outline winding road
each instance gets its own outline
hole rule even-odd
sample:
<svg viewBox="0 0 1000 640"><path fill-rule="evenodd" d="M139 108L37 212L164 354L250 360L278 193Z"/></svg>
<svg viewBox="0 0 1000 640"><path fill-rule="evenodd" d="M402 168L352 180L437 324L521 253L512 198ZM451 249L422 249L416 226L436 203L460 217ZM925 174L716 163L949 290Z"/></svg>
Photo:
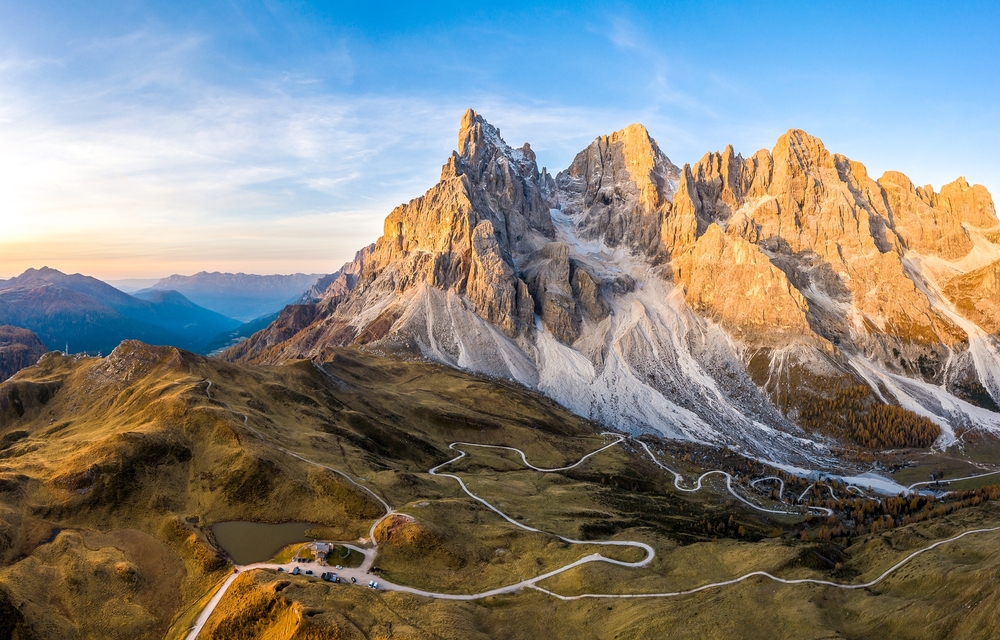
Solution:
<svg viewBox="0 0 1000 640"><path fill-rule="evenodd" d="M966 480L976 479L1000 474L999 470L990 472L958 478L944 479L913 483L906 488L908 492L914 488L920 486L924 486L936 484L943 482L951 483Z"/></svg>
<svg viewBox="0 0 1000 640"><path fill-rule="evenodd" d="M779 484L779 488L778 493L779 499L783 499L785 491L785 486L784 481L782 478L775 476L769 476L760 478L751 482L750 485L755 488L758 483L769 481L777 481Z"/></svg>
<svg viewBox="0 0 1000 640"><path fill-rule="evenodd" d="M970 535L1000 531L1000 526L996 527L973 529L937 542L911 553L871 581L857 584L846 584L823 580L806 578L796 579L786 579L778 577L764 571L754 571L730 580L706 584L692 589L674 592L634 594L594 594L590 593L571 596L564 596L533 584L533 588L561 600L574 600L588 598L657 598L689 595L703 591L739 583L753 577L763 577L784 584L812 584L850 590L869 588L876 585L916 557L943 545L951 543Z"/></svg>
<svg viewBox="0 0 1000 640"><path fill-rule="evenodd" d="M645 442L638 440L637 441L656 465L674 475L674 485L677 490L692 493L702 489L702 480L711 475L721 475L725 477L727 490L732 495L743 503L761 512L785 515L802 515L797 511L768 509L752 503L736 492L732 485L732 475L727 472L720 470L708 471L697 478L694 488L684 488L679 484L683 479L682 475L659 461ZM833 509L811 506L807 509L827 515L833 515ZM783 481L775 477L767 477L759 480L777 479L782 482L782 491L784 488Z"/></svg>
<svg viewBox="0 0 1000 640"><path fill-rule="evenodd" d="M502 587L473 594L452 594L426 591L378 579L380 590L397 591L437 599L468 601L512 593L531 588L561 600L574 600L586 598L608 598L621 599L677 597L739 583L754 577L761 577L785 584L812 584L851 590L868 588L879 583L917 556L970 535L1000 531L1000 526L970 530L912 552L871 581L857 584L847 584L810 578L784 579L763 571L754 571L729 580L705 584L691 589L672 592L623 594L589 593L566 596L541 587L539 582L591 562L602 562L629 568L649 567L655 556L655 550L644 542L608 540L604 541L578 540L539 530L514 519L483 498L473 493L459 476L440 470L468 455L461 447L470 447L505 450L517 453L526 467L541 473L550 473L570 470L582 464L589 458L626 441L626 435L606 433L601 435L616 437L615 441L586 454L573 464L555 468L541 468L530 463L523 451L514 447L464 442L450 443L449 448L458 452L456 456L430 469L428 474L456 480L463 492L514 526L526 531L550 535L570 544L640 548L645 554L641 560L628 562L593 553L546 573ZM229 404L219 400L232 412L242 416L244 425L260 439L276 449L304 462L336 473L373 497L385 508L386 513L375 521L369 530L368 546L360 547L348 543L336 542L364 554L364 561L360 567L337 570L338 575L349 585L352 577L358 580L357 586L366 586L373 577L369 573L379 550L373 533L380 522L391 516L412 517L395 511L385 499L338 469L308 459L294 452L269 442L260 431L249 425L248 416L235 411ZM241 573L256 569L291 572L297 566L303 572L311 569L314 578L331 568L314 562L284 564L262 563L240 566L225 580L210 600L187 635L185 640L195 640L228 589ZM636 440L655 464L673 475L675 489L690 493L702 489L702 482L708 476L715 474L725 476L727 491L741 502L758 511L784 515L800 515L801 512L769 509L753 504L734 490L731 474L721 470L709 471L698 477L693 488L682 487L683 476L658 460L645 442ZM753 481L751 485L768 480L778 480L781 484L780 493L784 491L784 482L775 475ZM832 516L833 510L820 507L807 507ZM207 380L206 393L211 400L211 381ZM910 488L931 483L914 483Z"/></svg>

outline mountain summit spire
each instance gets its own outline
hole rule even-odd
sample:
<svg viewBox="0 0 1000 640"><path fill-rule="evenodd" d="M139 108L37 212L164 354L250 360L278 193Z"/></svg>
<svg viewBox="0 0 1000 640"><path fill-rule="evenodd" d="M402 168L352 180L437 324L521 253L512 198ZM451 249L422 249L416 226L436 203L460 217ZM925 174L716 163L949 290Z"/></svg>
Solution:
<svg viewBox="0 0 1000 640"><path fill-rule="evenodd" d="M576 412L617 428L730 445L769 459L812 464L835 453L827 446L830 437L869 447L879 406L891 404L892 419L908 428L933 415L945 445L955 440L953 428L972 420L1000 434L1000 415L980 412L1000 397L1000 345L995 344L1000 226L989 194L960 180L935 193L894 174L875 182L862 164L827 150L820 139L792 128L773 147L745 158L729 146L679 170L640 123L597 138L554 178L539 173L531 147L512 148L483 116L471 109L462 114L455 151L444 165L439 183L386 217L383 237L340 287L313 305L290 307L271 329L248 340L228 357L270 362L303 356L323 358L329 346L356 344L403 351L534 387ZM855 422L835 428L815 421L816 408L840 393ZM917 441L904 434L891 440L900 446Z"/></svg>
<svg viewBox="0 0 1000 640"><path fill-rule="evenodd" d="M473 157L486 148L487 144L494 146L507 154L510 153L511 148L501 137L499 129L489 123L480 115L470 108L463 114L460 124L457 150L459 155L465 157Z"/></svg>

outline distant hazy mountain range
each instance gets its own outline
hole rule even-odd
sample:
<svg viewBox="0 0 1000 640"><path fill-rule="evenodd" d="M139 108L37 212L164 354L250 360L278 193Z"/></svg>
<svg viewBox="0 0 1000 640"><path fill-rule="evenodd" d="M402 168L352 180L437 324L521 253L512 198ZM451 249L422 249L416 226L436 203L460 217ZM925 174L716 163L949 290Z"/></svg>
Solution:
<svg viewBox="0 0 1000 640"><path fill-rule="evenodd" d="M159 282L162 278L128 278L126 279L105 279L104 282L126 293L131 294L143 289L149 288Z"/></svg>
<svg viewBox="0 0 1000 640"><path fill-rule="evenodd" d="M170 290L179 292L198 305L244 322L250 321L280 311L285 305L295 301L314 285L325 274L258 275L239 273L203 272L189 276L173 275L137 292L136 295L144 295L148 292Z"/></svg>
<svg viewBox="0 0 1000 640"><path fill-rule="evenodd" d="M217 335L229 332L240 326L240 322L195 304L176 291L153 291L129 295L97 279L79 274L69 275L47 267L38 270L30 269L15 278L0 282L0 325L11 325L34 331L49 350L64 349L67 342L71 352L108 352L125 339L138 339L151 344L176 346L200 353Z"/></svg>

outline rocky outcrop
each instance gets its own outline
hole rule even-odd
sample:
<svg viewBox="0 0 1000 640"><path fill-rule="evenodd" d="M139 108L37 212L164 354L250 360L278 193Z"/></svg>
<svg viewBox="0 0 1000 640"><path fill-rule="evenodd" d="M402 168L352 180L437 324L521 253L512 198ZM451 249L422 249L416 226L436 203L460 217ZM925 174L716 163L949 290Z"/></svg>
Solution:
<svg viewBox="0 0 1000 640"><path fill-rule="evenodd" d="M605 319L610 313L610 308L605 298L603 291L604 286L602 281L594 275L588 272L586 268L580 262L570 261L571 273L570 280L573 296L580 310L585 317L594 322L599 322ZM613 284L610 289L615 293L615 288ZM630 284L627 291L631 291Z"/></svg>
<svg viewBox="0 0 1000 640"><path fill-rule="evenodd" d="M996 336L1000 335L1000 260L953 278L943 287L943 293L953 304L958 312L976 324L988 333Z"/></svg>
<svg viewBox="0 0 1000 640"><path fill-rule="evenodd" d="M311 304L323 299L342 299L352 292L365 265L375 248L374 242L355 253L353 260L343 265L338 271L318 279L314 285L301 296L297 303L301 304Z"/></svg>
<svg viewBox="0 0 1000 640"><path fill-rule="evenodd" d="M420 282L446 289L466 290L475 252L479 256L480 266L500 270L492 276L487 276L479 269L476 276L482 284L492 277L501 278L503 270L514 271L516 257L533 250L541 237L551 237L554 233L538 182L539 176L534 155L529 146L514 150L503 141L497 129L471 110L463 116L458 143L458 149L443 167L440 182L423 196L396 208L385 220L384 234L377 242L365 271L366 278L373 280L392 271L390 281L398 293ZM391 269L403 262L406 268Z"/></svg>
<svg viewBox="0 0 1000 640"><path fill-rule="evenodd" d="M534 250L538 244L555 235L542 195L535 157L527 143L520 149L512 149L502 139L498 130L470 109L463 117L458 139L458 148L443 168L440 182L422 197L396 208L385 221L385 234L378 240L363 279L363 288L376 292L390 288L399 294L419 283L466 294L480 315L510 336L516 336L531 324L531 302L524 297L525 285L517 279L517 258Z"/></svg>
<svg viewBox="0 0 1000 640"><path fill-rule="evenodd" d="M970 186L963 176L941 188L940 193L934 194L929 186L924 189L930 192L930 197L935 208L948 211L958 219L979 228L995 228L998 222L995 205L988 190L983 185L976 185Z"/></svg>
<svg viewBox="0 0 1000 640"><path fill-rule="evenodd" d="M543 179L529 144L513 149L501 138L499 130L470 109L461 118L457 149L443 166L439 183L422 196L395 208L384 221L384 233L372 247L359 253L353 262L345 266L316 303L316 317L304 327L291 320L304 317L300 311L231 351L227 358L270 359L313 353L324 346L374 342L394 336L397 342L410 345L410 337L398 334L405 326L396 322L407 315L408 293L426 285L462 296L471 311L512 339L518 337L533 325L534 306L526 283L519 277L519 262L555 236L545 197L554 197L552 178Z"/></svg>
<svg viewBox="0 0 1000 640"><path fill-rule="evenodd" d="M676 257L673 263L676 278L684 284L687 302L693 309L719 323L734 337L753 346L781 347L799 338L815 339L806 316L809 303L791 284L783 272L771 263L759 247L738 236L726 236L718 224L712 223L697 241L692 251Z"/></svg>
<svg viewBox="0 0 1000 640"><path fill-rule="evenodd" d="M690 180L696 185L697 213L703 226L698 229L701 234L709 223L716 222L725 225L742 206L745 202L759 199L765 196L772 177L774 163L771 155L763 149L747 160L736 154L731 144L722 152L707 153L692 169Z"/></svg>
<svg viewBox="0 0 1000 640"><path fill-rule="evenodd" d="M512 265L504 260L494 227L490 220L484 220L478 224L473 233L471 266L466 283L466 294L480 316L512 337L533 321L532 302L524 282L517 278Z"/></svg>
<svg viewBox="0 0 1000 640"><path fill-rule="evenodd" d="M0 327L0 382L4 381L22 369L34 365L47 350L45 346L38 337L31 331L13 326L5 325Z"/></svg>
<svg viewBox="0 0 1000 640"><path fill-rule="evenodd" d="M556 176L559 193L559 202L564 212L580 218L581 236L588 239L602 239L611 247L625 246L651 256L663 252L658 231L669 210L679 179L679 170L660 149L641 124L633 124L608 136L601 136L575 157L570 167Z"/></svg>
<svg viewBox="0 0 1000 640"><path fill-rule="evenodd" d="M569 257L569 248L564 242L553 242L546 245L529 258L529 266L526 273L529 290L535 303L535 312L540 318L543 324L561 341L571 345L579 335L581 318L571 283L571 267Z"/></svg>
<svg viewBox="0 0 1000 640"><path fill-rule="evenodd" d="M908 177L899 172L888 171L878 181L884 191L886 202L892 214L892 225L908 250L937 255L948 260L958 259L967 254L972 247L971 239L962 226L962 220L946 209L933 207L935 193L930 187L915 187Z"/></svg>
<svg viewBox="0 0 1000 640"><path fill-rule="evenodd" d="M972 250L974 242L966 226L982 229L994 229L997 225L997 217L991 197L982 185L971 186L962 178L943 186L940 193L935 193L932 186L916 187L903 173L888 171L878 181L884 191L886 202L892 214L892 225L903 241L906 248L924 255L934 255L947 260L959 260Z"/></svg>

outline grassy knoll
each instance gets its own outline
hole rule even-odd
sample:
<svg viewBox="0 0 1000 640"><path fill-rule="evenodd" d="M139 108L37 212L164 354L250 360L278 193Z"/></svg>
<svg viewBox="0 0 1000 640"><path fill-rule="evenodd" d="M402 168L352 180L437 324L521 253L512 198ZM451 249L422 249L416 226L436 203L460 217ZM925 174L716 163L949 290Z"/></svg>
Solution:
<svg viewBox="0 0 1000 640"><path fill-rule="evenodd" d="M351 568L360 567L364 560L364 555L353 549L339 545L335 545L327 557L327 565L334 566L338 565Z"/></svg>
<svg viewBox="0 0 1000 640"><path fill-rule="evenodd" d="M296 557L300 550L309 543L294 543L289 545L288 545L279 551L272 560L275 563L279 563L283 564L291 562Z"/></svg>
<svg viewBox="0 0 1000 640"><path fill-rule="evenodd" d="M548 535L519 531L497 517L463 501L441 500L421 511L421 519L416 523L389 524L376 534L380 541L380 554L377 561L378 572L388 580L427 590L463 594L478 592L512 584L553 570L595 552L625 560L636 560L642 558L642 552L587 545L572 545Z"/></svg>
<svg viewBox="0 0 1000 640"><path fill-rule="evenodd" d="M997 468L994 464L984 465L978 464L960 451L950 451L945 453L937 452L919 452L906 457L905 462L907 466L900 468L892 474L892 479L904 486L914 483L929 481L931 473L941 473L943 481L947 482L950 478L954 478L980 474Z"/></svg>

